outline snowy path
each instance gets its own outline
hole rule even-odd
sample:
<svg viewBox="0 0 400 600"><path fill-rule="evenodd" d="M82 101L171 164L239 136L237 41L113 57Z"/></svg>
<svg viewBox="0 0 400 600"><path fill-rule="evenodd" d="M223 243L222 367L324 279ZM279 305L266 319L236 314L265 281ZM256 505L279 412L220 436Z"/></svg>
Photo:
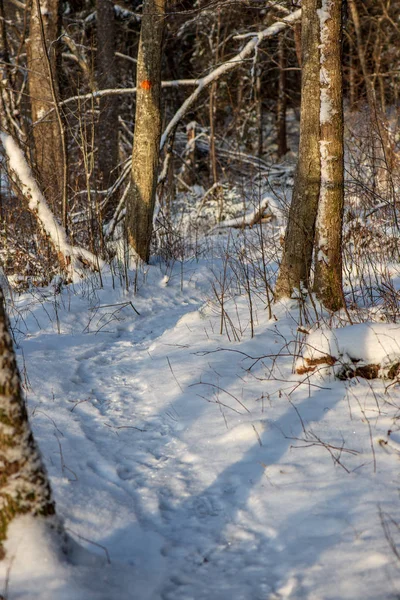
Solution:
<svg viewBox="0 0 400 600"><path fill-rule="evenodd" d="M66 296L58 308L58 321L38 306L28 312L25 321L30 334L21 341L29 384L28 403L34 429L48 465L59 512L73 538L101 559L100 566L55 566L56 578L48 590L41 588L36 597L30 587L25 597L18 585L18 563L10 571L10 598L96 599L205 600L352 599L394 599L400 587L397 563L383 532L378 506L400 522L398 452L384 451L376 441L391 427L398 409L377 389L374 394L366 384L314 381L314 385L296 385L300 378L292 375L292 357L281 357L272 377L268 378L269 360L260 361L249 371L251 361L232 349L257 357L278 352L293 335L294 323L285 306L277 307L277 320L268 321L264 310L259 309L256 337L232 343L218 333L218 319L203 307L207 276L202 272L181 291L179 284L168 284L152 271L152 281L131 298L140 315L125 306L99 333L88 333L88 299ZM100 306L123 301L123 293L97 290ZM100 316L115 309L99 309L89 326L95 332L107 321ZM245 322L245 301L238 301L238 311ZM104 547L112 562L106 565Z"/></svg>

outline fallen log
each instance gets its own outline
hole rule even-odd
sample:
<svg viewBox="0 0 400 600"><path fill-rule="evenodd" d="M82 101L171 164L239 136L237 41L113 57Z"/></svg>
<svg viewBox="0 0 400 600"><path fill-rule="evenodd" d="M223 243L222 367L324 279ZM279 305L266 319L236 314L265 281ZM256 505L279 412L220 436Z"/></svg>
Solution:
<svg viewBox="0 0 400 600"><path fill-rule="evenodd" d="M295 369L299 375L316 372L323 367L331 367L335 376L340 379L349 379L353 377L360 377L368 379L380 378L395 379L400 375L400 325L396 324L368 322L334 329L321 328L309 334L303 344L301 355L296 362Z"/></svg>

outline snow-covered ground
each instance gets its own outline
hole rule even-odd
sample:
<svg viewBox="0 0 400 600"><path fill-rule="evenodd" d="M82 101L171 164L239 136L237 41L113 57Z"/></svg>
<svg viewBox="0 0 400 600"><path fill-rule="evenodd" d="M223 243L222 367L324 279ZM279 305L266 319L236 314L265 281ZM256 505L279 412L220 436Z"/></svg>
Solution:
<svg viewBox="0 0 400 600"><path fill-rule="evenodd" d="M400 536L399 462L400 458L400 395L394 382L357 380L339 381L328 375L293 373L301 336L298 304L292 300L273 305L270 319L264 298L253 295L254 338L249 323L249 307L247 294L225 301L224 334L220 334L221 317L211 300L217 273L224 273L224 263L207 259L183 262L168 270L156 264L139 273L137 295L104 272L102 286L96 276L62 290L37 291L14 298L10 308L32 426L48 467L58 512L74 544L68 559L61 553L56 535L36 520L22 518L11 525L7 558L0 567L0 592L9 600L232 600L361 600L394 599L400 596L400 564L395 552Z"/></svg>

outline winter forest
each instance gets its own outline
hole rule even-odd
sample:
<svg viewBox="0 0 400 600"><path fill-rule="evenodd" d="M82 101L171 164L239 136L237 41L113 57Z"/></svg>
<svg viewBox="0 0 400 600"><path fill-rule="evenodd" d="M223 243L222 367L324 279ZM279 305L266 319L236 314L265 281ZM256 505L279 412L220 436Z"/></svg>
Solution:
<svg viewBox="0 0 400 600"><path fill-rule="evenodd" d="M400 0L0 0L0 600L394 600L400 598L400 180Z"/></svg>

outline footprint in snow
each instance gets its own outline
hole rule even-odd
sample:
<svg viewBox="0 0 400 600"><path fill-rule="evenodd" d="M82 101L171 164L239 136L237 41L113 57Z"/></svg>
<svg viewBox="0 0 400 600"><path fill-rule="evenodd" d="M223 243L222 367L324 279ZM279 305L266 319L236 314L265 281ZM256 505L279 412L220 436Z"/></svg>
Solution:
<svg viewBox="0 0 400 600"><path fill-rule="evenodd" d="M200 519L205 519L203 518L218 516L222 510L222 508L219 504L214 498L206 496L202 496L195 499L193 505L196 516Z"/></svg>

